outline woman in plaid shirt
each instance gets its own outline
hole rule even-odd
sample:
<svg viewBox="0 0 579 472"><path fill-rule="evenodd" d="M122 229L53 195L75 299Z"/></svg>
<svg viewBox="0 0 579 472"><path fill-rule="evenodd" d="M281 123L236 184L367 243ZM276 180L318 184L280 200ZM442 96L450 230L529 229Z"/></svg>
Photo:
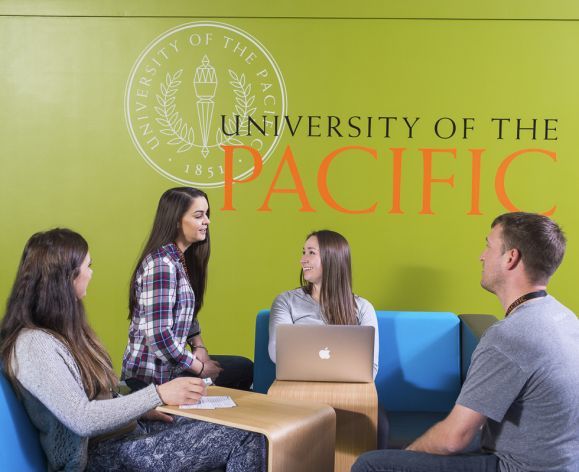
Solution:
<svg viewBox="0 0 579 472"><path fill-rule="evenodd" d="M248 359L237 356L214 356L210 358L203 342L197 316L203 304L206 282L207 268L210 252L209 219L210 211L207 195L201 191L187 186L168 190L161 196L150 236L140 257L131 279L129 300L130 320L129 337L123 360L122 377L133 391L152 383L161 384L180 376L194 376L212 379L217 385L248 390L253 380L253 363Z"/></svg>

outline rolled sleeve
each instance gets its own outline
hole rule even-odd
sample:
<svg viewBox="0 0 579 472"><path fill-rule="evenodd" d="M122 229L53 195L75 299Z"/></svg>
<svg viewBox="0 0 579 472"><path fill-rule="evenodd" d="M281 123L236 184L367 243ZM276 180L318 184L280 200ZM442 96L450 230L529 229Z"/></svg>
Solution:
<svg viewBox="0 0 579 472"><path fill-rule="evenodd" d="M192 324L188 335L187 340L190 343L194 337L200 335L201 331L199 323L197 318L195 317Z"/></svg>

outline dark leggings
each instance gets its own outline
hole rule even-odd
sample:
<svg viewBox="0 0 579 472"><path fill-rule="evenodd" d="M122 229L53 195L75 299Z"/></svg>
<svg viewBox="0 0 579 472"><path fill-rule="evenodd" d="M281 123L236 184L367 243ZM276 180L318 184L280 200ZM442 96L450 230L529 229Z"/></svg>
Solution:
<svg viewBox="0 0 579 472"><path fill-rule="evenodd" d="M223 370L214 383L218 386L232 388L242 390L250 390L253 380L253 362L245 357L228 355L211 355L211 359L220 363Z"/></svg>
<svg viewBox="0 0 579 472"><path fill-rule="evenodd" d="M220 363L223 370L216 380L214 385L242 390L250 390L253 380L253 362L245 357L226 355L212 355L211 359ZM137 391L149 385L140 380L134 378L130 378L125 381L127 385L132 391ZM186 371L180 374L180 376L188 376L197 377L193 373Z"/></svg>
<svg viewBox="0 0 579 472"><path fill-rule="evenodd" d="M173 417L173 423L154 421L139 421L135 431L119 438L89 443L87 471L152 471L206 471L219 468L230 472L267 471L265 436L251 432L181 417Z"/></svg>

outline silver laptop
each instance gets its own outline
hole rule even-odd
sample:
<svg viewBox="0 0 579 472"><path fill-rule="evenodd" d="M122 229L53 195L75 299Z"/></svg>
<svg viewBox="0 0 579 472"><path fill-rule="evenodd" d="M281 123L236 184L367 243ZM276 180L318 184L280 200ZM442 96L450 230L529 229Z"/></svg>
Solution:
<svg viewBox="0 0 579 472"><path fill-rule="evenodd" d="M315 325L278 325L276 336L276 378L280 380L311 381L358 382L373 382L374 326Z"/></svg>

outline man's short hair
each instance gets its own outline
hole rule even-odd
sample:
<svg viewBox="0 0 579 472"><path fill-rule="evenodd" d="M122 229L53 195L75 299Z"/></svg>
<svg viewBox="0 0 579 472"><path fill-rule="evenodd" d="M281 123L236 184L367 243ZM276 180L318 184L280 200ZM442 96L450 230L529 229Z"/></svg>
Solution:
<svg viewBox="0 0 579 472"><path fill-rule="evenodd" d="M543 215L521 212L500 214L493 222L491 228L500 225L502 229L503 251L515 248L519 251L527 274L532 283L546 283L562 262L566 247L566 238L561 228L551 219Z"/></svg>

